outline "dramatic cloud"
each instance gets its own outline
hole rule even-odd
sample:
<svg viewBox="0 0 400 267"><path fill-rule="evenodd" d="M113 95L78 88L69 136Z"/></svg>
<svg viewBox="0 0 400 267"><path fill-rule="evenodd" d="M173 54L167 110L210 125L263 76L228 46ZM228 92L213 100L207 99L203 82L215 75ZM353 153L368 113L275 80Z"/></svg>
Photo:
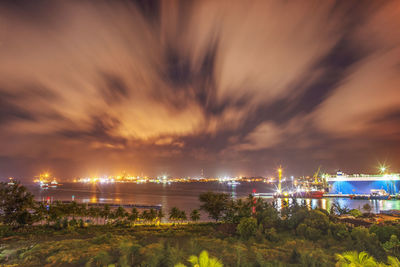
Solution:
<svg viewBox="0 0 400 267"><path fill-rule="evenodd" d="M197 175L202 167L211 176L221 171L262 175L272 172L277 163L283 163L296 174L310 171L322 162L329 171L339 168L367 170L377 158L383 157L399 169L400 159L396 153L400 139L400 5L398 1L373 2L339 1L134 1L26 1L1 1L0 9L0 177L8 175L29 177L45 168L67 177L95 172L115 172L123 170L151 175L166 172L176 175Z"/></svg>

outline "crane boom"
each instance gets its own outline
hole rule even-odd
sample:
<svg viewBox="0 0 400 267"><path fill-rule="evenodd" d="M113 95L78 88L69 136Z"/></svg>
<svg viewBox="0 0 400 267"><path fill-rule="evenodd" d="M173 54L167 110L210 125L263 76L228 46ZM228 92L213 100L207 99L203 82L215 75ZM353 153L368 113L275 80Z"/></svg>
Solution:
<svg viewBox="0 0 400 267"><path fill-rule="evenodd" d="M319 169L315 172L314 177L314 182L317 183L318 183L318 177L320 170L322 166L321 165L317 168Z"/></svg>

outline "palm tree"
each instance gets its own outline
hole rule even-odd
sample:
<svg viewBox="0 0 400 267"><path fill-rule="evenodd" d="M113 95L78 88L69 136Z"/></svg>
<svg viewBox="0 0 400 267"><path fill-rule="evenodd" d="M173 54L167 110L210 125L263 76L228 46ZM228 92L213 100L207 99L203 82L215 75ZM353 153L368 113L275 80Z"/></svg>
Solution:
<svg viewBox="0 0 400 267"><path fill-rule="evenodd" d="M178 219L181 221L186 221L187 220L187 216L185 211L181 210L183 211L179 211L179 214Z"/></svg>
<svg viewBox="0 0 400 267"><path fill-rule="evenodd" d="M162 218L166 216L164 214L162 210L163 209L160 209L157 214L157 216L160 222L161 222Z"/></svg>
<svg viewBox="0 0 400 267"><path fill-rule="evenodd" d="M128 216L128 220L132 221L130 222L135 222L139 217L139 213L136 207L133 207L130 214Z"/></svg>
<svg viewBox="0 0 400 267"><path fill-rule="evenodd" d="M88 215L92 220L93 218L93 222L96 219L98 219L98 215L99 215L97 207L93 207L93 206L89 208L88 211Z"/></svg>
<svg viewBox="0 0 400 267"><path fill-rule="evenodd" d="M35 205L34 209L35 211L34 215L35 215L37 221L40 221L40 223L42 226L43 220L47 221L48 219L48 211L46 205L42 202L41 202L36 205Z"/></svg>
<svg viewBox="0 0 400 267"><path fill-rule="evenodd" d="M150 213L152 212L148 210L144 210L141 215L140 217L142 218L145 223L151 222L153 219L153 215L155 214Z"/></svg>
<svg viewBox="0 0 400 267"><path fill-rule="evenodd" d="M58 202L54 202L56 203L50 204L48 212L48 221L55 222L59 220L61 220L62 217L66 216L67 213L66 209L63 209L61 204Z"/></svg>
<svg viewBox="0 0 400 267"><path fill-rule="evenodd" d="M101 216L104 220L104 225L109 217L110 217L111 213L110 206L107 204L106 204L103 206L103 210L101 212Z"/></svg>
<svg viewBox="0 0 400 267"><path fill-rule="evenodd" d="M190 215L191 220L194 222L198 221L200 219L200 215L199 210L195 209L193 210L192 211Z"/></svg>
<svg viewBox="0 0 400 267"><path fill-rule="evenodd" d="M155 221L157 217L157 213L156 210L155 210L151 208L149 212L149 220L153 222Z"/></svg>
<svg viewBox="0 0 400 267"><path fill-rule="evenodd" d="M199 257L198 257L194 255L190 256L188 260L194 267L223 267L223 265L217 258L211 257L210 259L208 252L204 250L200 253ZM184 264L180 263L179 263L174 266L175 267L186 267Z"/></svg>
<svg viewBox="0 0 400 267"><path fill-rule="evenodd" d="M336 254L336 258L338 261L336 265L336 266L343 267L373 267L378 266L378 264L375 259L366 252L364 251L359 253L356 251L348 251L350 252L345 252L342 254Z"/></svg>
<svg viewBox="0 0 400 267"><path fill-rule="evenodd" d="M172 207L169 212L169 219L175 222L177 220L179 220L180 214L180 210L176 207Z"/></svg>
<svg viewBox="0 0 400 267"><path fill-rule="evenodd" d="M119 222L119 220L123 220L127 215L126 211L125 210L122 206L120 206L115 210L114 217L114 218L118 220Z"/></svg>

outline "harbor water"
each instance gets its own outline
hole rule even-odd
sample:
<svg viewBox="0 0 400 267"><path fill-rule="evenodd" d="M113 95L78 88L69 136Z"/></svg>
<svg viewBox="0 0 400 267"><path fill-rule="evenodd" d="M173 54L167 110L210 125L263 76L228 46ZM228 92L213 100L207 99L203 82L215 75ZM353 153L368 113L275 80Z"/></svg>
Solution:
<svg viewBox="0 0 400 267"><path fill-rule="evenodd" d="M36 200L56 200L69 201L73 200L83 203L104 203L127 204L154 205L162 205L162 209L166 212L172 207L177 207L188 212L194 209L198 209L200 205L198 197L201 193L209 191L227 193L233 198L243 198L249 196L252 192L265 193L273 193L276 189L275 185L262 182L243 182L234 186L225 183L211 182L193 182L189 183L176 183L166 184L148 183L138 184L130 183L98 184L66 183L56 188L42 189L37 184L26 184L28 190L34 194ZM303 200L309 205L314 208L319 207L329 210L335 201L343 207L345 206L351 209L356 208L360 209L364 204L368 203L372 208L372 212L378 213L383 210L400 209L400 200L356 200L345 198L325 198L321 199L309 199ZM282 200L278 200L278 207L283 204ZM275 201L271 198L266 198L270 201ZM299 199L296 201L304 201Z"/></svg>

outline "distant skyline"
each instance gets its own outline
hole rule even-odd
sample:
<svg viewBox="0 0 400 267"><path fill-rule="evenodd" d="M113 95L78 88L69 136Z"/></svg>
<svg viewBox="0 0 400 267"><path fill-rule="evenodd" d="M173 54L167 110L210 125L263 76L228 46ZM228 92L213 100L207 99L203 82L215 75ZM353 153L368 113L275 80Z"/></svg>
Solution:
<svg viewBox="0 0 400 267"><path fill-rule="evenodd" d="M27 181L46 170L61 178L100 174L114 174L124 171L137 175L197 176L203 168L206 176L232 175L257 176L272 175L280 164L288 175L312 175L321 164L324 171L332 173L339 169L349 173L377 173L379 164L385 162L392 171L400 171L400 1L242 1L212 0L193 1L115 0L84 1L5 0L0 2L0 180L12 176Z"/></svg>

